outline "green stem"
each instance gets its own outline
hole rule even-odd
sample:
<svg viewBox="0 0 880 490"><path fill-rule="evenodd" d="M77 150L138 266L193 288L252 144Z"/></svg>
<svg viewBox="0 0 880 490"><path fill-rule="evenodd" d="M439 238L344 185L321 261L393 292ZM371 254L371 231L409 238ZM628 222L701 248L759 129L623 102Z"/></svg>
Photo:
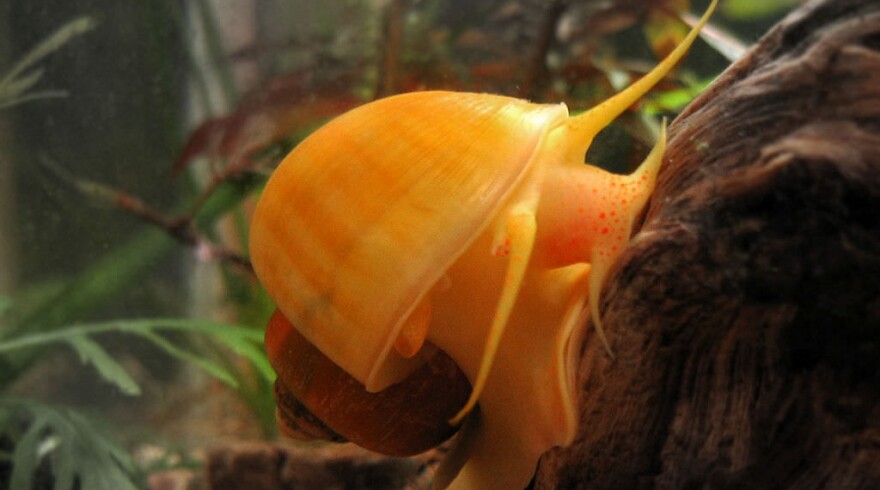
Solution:
<svg viewBox="0 0 880 490"><path fill-rule="evenodd" d="M262 333L244 326L198 322L184 319L164 318L157 319L141 319L78 324L66 328L23 336L6 341L0 342L0 353L4 353L19 349L65 341L73 337L94 335L113 331L120 332L140 332L152 330L198 331L214 335L224 333L235 334L258 343L262 341Z"/></svg>

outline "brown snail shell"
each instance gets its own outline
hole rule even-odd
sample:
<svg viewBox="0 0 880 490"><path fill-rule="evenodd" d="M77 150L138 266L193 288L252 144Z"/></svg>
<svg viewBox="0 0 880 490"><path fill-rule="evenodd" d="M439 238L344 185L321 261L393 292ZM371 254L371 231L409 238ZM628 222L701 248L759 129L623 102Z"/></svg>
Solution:
<svg viewBox="0 0 880 490"><path fill-rule="evenodd" d="M404 380L379 392L368 392L362 384L335 364L304 338L280 311L276 311L268 324L265 340L269 361L278 374L275 389L277 407L276 416L282 435L299 439L321 439L335 441L351 441L363 447L386 455L407 456L426 451L451 437L457 429L448 422L467 400L471 390L470 384L462 372L448 356L436 349L425 364Z"/></svg>

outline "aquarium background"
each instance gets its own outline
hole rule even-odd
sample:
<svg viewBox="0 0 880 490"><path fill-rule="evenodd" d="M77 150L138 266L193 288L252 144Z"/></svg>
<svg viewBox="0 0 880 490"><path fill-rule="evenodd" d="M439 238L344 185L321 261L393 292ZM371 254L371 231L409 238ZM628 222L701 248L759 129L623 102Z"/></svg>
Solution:
<svg viewBox="0 0 880 490"><path fill-rule="evenodd" d="M228 441L275 439L271 373L261 349L262 330L273 308L246 266L248 216L262 184L284 153L328 118L375 98L411 90L444 89L500 93L545 102L564 102L574 111L586 109L646 71L687 29L678 11L702 12L708 1L616 2L513 0L342 0L325 2L266 0L122 0L118 1L0 0L0 488L147 488L154 474L180 467L198 474L207 451ZM673 115L797 2L726 0L706 37L713 43L696 45L686 64L646 102L604 132L587 158L622 173L640 163L656 135L660 115Z"/></svg>

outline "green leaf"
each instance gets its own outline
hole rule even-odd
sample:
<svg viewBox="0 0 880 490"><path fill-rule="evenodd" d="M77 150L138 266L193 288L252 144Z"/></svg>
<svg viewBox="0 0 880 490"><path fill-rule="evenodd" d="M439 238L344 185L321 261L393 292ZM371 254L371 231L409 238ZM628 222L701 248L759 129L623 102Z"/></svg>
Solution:
<svg viewBox="0 0 880 490"><path fill-rule="evenodd" d="M719 6L725 16L736 19L745 21L749 20L762 19L782 12L789 9L798 4L798 0L777 0L773 1L763 0L727 0Z"/></svg>
<svg viewBox="0 0 880 490"><path fill-rule="evenodd" d="M71 280L31 288L41 294L30 294L26 300L16 296L16 319L9 331L0 331L0 339L63 328L76 319L85 318L96 306L109 302L154 266L159 259L174 250L175 242L164 231L151 227L146 227L123 244L105 255ZM200 227L207 228L218 219L240 204L257 183L253 181L244 188L227 182L220 186L200 211L196 219ZM0 390L13 381L43 354L39 349L18 350L15 356L8 359L6 365L0 365ZM190 205L183 205L180 209L188 209Z"/></svg>
<svg viewBox="0 0 880 490"><path fill-rule="evenodd" d="M273 382L275 378L275 374L267 358L262 346L262 339L258 339L256 343L247 340L236 335L230 335L224 332L217 332L217 337L223 341L223 343L233 350L236 354L240 355L250 361L264 380Z"/></svg>
<svg viewBox="0 0 880 490"><path fill-rule="evenodd" d="M56 457L57 465L54 472L55 483L54 481L53 490L62 490L70 488L73 488L74 482L77 475L76 466L72 458L66 457Z"/></svg>
<svg viewBox="0 0 880 490"><path fill-rule="evenodd" d="M173 249L174 241L160 229L147 228L131 237L125 244L106 254L71 280L50 284L46 287L41 285L27 289L33 293L24 298L16 297L15 320L11 329L0 336L4 339L24 338L65 328L76 319L85 317L97 306L113 299L129 285L133 284L159 260ZM0 390L14 380L44 354L40 349L18 349L14 354L10 353L7 366L0 370Z"/></svg>
<svg viewBox="0 0 880 490"><path fill-rule="evenodd" d="M13 304L12 298L4 295L0 295L0 317L2 317L12 308Z"/></svg>
<svg viewBox="0 0 880 490"><path fill-rule="evenodd" d="M714 78L707 78L707 79L689 82L687 86L682 88L665 92L652 97L645 105L645 112L649 114L654 114L668 112L679 112L698 95L710 85Z"/></svg>
<svg viewBox="0 0 880 490"><path fill-rule="evenodd" d="M148 330L144 331L140 331L135 332L148 339L171 355L184 361L194 364L213 376L231 387L238 388L238 383L234 376L227 370L209 359L187 351L178 347L164 338Z"/></svg>
<svg viewBox="0 0 880 490"><path fill-rule="evenodd" d="M135 482L135 466L129 454L96 422L75 411L58 408L28 400L0 397L0 413L9 417L11 412L17 415L16 419L27 426L23 434L17 434L12 428L15 424L0 425L0 435L13 444L12 471L9 482L9 490L31 490L34 476L44 462L48 462L54 481L53 490L72 490L79 481L78 488L102 490L135 490L139 487Z"/></svg>
<svg viewBox="0 0 880 490"><path fill-rule="evenodd" d="M32 477L39 465L39 445L43 438L43 432L45 427L49 425L49 421L43 418L39 418L32 423L22 437L18 440L13 454L12 465L12 473L10 479L10 490L30 490L32 486Z"/></svg>
<svg viewBox="0 0 880 490"><path fill-rule="evenodd" d="M99 471L77 471L81 484L80 488L92 488L100 490L137 490L138 488L131 477L135 470L135 466L129 454L101 427L93 424L91 420L79 413L71 411L67 414L72 429L76 433L93 432L97 436L89 440L81 437L75 439L76 444L70 444L70 449L84 455L78 458L72 455L71 460L91 461L93 465L103 469ZM56 490L66 490L56 486Z"/></svg>
<svg viewBox="0 0 880 490"><path fill-rule="evenodd" d="M128 393L137 386L120 365L96 343L86 339L90 336L111 332L133 334L145 338L174 357L193 364L233 388L237 388L240 384L235 375L210 358L177 345L156 331L175 331L201 335L216 339L228 348L251 361L263 379L271 380L274 376L262 349L262 333L243 326L229 325L182 319L156 319L152 320L126 320L74 325L46 332L15 336L0 341L0 358L18 351L24 351L59 343L68 343L75 348L83 360L94 364L102 376Z"/></svg>
<svg viewBox="0 0 880 490"><path fill-rule="evenodd" d="M96 26L96 22L89 17L83 16L69 22L57 30L47 38L28 52L9 72L0 83L0 92L20 74L38 62L42 59L63 46L73 38L90 30Z"/></svg>
<svg viewBox="0 0 880 490"><path fill-rule="evenodd" d="M20 78L11 80L3 86L3 90L0 94L0 99L11 98L18 96L34 86L41 78L44 72L44 69L37 69Z"/></svg>
<svg viewBox="0 0 880 490"><path fill-rule="evenodd" d="M140 387L130 375L126 372L124 368L111 357L104 348L86 336L72 336L68 339L68 343L76 350L80 358L83 363L92 364L100 374L102 378L118 387L122 392L128 395L136 396L141 394Z"/></svg>
<svg viewBox="0 0 880 490"><path fill-rule="evenodd" d="M46 91L33 92L17 97L6 98L3 94L0 94L0 110L9 108L18 105L36 100L55 98L64 98L68 96L67 92L63 90L44 90Z"/></svg>

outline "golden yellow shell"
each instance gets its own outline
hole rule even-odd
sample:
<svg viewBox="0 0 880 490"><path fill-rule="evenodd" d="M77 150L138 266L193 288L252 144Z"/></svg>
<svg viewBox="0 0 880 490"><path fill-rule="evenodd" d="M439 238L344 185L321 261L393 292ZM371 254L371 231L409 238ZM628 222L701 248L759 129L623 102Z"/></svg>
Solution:
<svg viewBox="0 0 880 490"><path fill-rule="evenodd" d="M546 133L568 118L564 105L538 105L507 97L446 92L419 92L390 97L351 111L326 125L295 148L271 176L255 212L251 229L250 252L257 275L283 312L312 344L372 391L379 391L408 373L420 360L403 358L392 349L405 319L454 261L486 227L527 171Z"/></svg>

